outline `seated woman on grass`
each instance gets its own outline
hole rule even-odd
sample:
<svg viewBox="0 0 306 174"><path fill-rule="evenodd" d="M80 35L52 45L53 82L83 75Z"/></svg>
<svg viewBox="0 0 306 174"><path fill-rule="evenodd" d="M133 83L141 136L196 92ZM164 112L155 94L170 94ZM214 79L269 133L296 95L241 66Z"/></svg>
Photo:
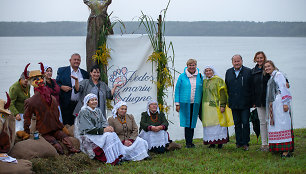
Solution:
<svg viewBox="0 0 306 174"><path fill-rule="evenodd" d="M159 111L158 102L154 100L152 100L148 102L147 107L147 111L142 113L141 115L140 130L140 134L139 136L144 139L148 142L148 149L153 152L158 153L163 153L167 150L169 150L180 149L180 145L177 144L169 140L169 135L167 131L168 127L168 122L166 118L164 113Z"/></svg>
<svg viewBox="0 0 306 174"><path fill-rule="evenodd" d="M148 143L144 140L142 138L138 137L138 127L134 119L133 115L129 114L127 114L127 105L124 101L119 101L114 107L112 111L113 117L108 118L109 125L112 126L120 139L125 148L126 154L125 156L124 154L123 160L132 161L137 161L145 159L147 159L149 156L147 152L148 150Z"/></svg>
<svg viewBox="0 0 306 174"><path fill-rule="evenodd" d="M125 150L123 145L122 145L120 140L112 127L107 125L108 124L100 109L96 107L98 103L97 96L91 93L86 95L84 99L84 104L75 120L75 136L79 139L80 143L80 149L92 159L94 158L103 162L110 163L113 165L117 164L120 160L119 159L125 154Z"/></svg>

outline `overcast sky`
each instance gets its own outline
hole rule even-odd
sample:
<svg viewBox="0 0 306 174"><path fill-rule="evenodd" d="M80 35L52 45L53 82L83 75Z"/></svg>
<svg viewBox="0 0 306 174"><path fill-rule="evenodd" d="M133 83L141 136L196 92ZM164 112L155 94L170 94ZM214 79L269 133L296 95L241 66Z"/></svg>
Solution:
<svg viewBox="0 0 306 174"><path fill-rule="evenodd" d="M263 21L301 21L306 22L306 0L172 0L167 13L166 20L171 21ZM82 0L0 0L0 21L33 21L37 22L56 21L86 21L89 14L89 10ZM124 21L128 21L137 20L142 11L146 14L156 18L162 9L166 7L168 0L113 0L113 1L108 10L109 13L113 11L112 17L117 17Z"/></svg>

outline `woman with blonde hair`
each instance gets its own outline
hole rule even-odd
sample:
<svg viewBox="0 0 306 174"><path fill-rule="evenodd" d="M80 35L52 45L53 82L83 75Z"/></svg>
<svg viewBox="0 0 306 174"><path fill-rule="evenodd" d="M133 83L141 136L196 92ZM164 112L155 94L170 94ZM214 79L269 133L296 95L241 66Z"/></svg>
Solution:
<svg viewBox="0 0 306 174"><path fill-rule="evenodd" d="M196 126L198 116L201 102L202 92L202 87L203 79L197 67L197 61L194 59L190 59L186 62L187 66L184 71L179 77L176 84L175 91L175 99L176 111L179 112L180 118L180 126L185 128L185 132L186 148L192 148L196 146L193 143L194 129Z"/></svg>
<svg viewBox="0 0 306 174"><path fill-rule="evenodd" d="M260 149L262 151L268 151L269 149L267 138L268 137L266 115L266 95L267 83L270 77L270 74L264 72L264 65L267 59L265 53L261 51L258 51L255 55L253 60L256 64L251 73L252 77L252 102L253 108L257 109L258 116L260 123L260 133L261 137L262 145Z"/></svg>
<svg viewBox="0 0 306 174"><path fill-rule="evenodd" d="M284 75L276 68L274 64L271 60L267 60L264 65L266 73L270 74L270 78L267 84L266 109L267 114L268 118L268 132L269 148L270 152L281 152L281 157L290 157L290 152L293 152L294 148L294 138L293 134L291 108L290 108L292 97L288 88L286 85L286 79Z"/></svg>

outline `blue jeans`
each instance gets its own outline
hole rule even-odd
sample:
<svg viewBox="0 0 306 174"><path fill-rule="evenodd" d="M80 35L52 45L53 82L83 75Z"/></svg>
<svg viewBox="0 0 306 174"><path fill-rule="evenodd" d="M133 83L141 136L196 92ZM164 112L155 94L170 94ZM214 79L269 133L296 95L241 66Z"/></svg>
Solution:
<svg viewBox="0 0 306 174"><path fill-rule="evenodd" d="M236 144L240 146L249 145L250 137L250 130L249 119L250 113L249 109L232 109L232 111L235 127L236 140Z"/></svg>

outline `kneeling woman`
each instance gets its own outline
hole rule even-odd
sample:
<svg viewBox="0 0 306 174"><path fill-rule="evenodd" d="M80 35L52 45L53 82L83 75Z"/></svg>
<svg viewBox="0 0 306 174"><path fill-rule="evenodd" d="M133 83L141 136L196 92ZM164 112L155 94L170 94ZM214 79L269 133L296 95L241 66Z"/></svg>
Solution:
<svg viewBox="0 0 306 174"><path fill-rule="evenodd" d="M125 153L124 147L121 142L117 135L111 126L108 126L108 124L100 109L96 108L98 103L97 100L97 95L90 93L84 99L84 104L75 120L75 136L79 139L80 143L80 149L85 153L92 159L95 158L103 162L110 163L114 165L119 162L119 158L123 156Z"/></svg>
<svg viewBox="0 0 306 174"><path fill-rule="evenodd" d="M140 134L139 136L148 142L148 149L153 152L158 153L164 153L166 149L166 145L168 145L169 141L168 133L166 131L168 128L168 122L165 117L164 113L159 111L159 109L157 101L151 100L150 102L149 100L147 107L147 111L142 113L141 115L140 130Z"/></svg>
<svg viewBox="0 0 306 174"><path fill-rule="evenodd" d="M148 148L148 143L144 140L142 138L138 137L138 127L134 119L133 115L127 114L126 115L127 109L127 105L124 101L119 101L114 107L112 111L113 117L108 118L109 125L113 127L114 128L114 132L116 132L122 143L125 147L126 155L124 155L123 159L126 160L131 161L129 160L136 161L141 160L146 158L149 156L147 152Z"/></svg>

